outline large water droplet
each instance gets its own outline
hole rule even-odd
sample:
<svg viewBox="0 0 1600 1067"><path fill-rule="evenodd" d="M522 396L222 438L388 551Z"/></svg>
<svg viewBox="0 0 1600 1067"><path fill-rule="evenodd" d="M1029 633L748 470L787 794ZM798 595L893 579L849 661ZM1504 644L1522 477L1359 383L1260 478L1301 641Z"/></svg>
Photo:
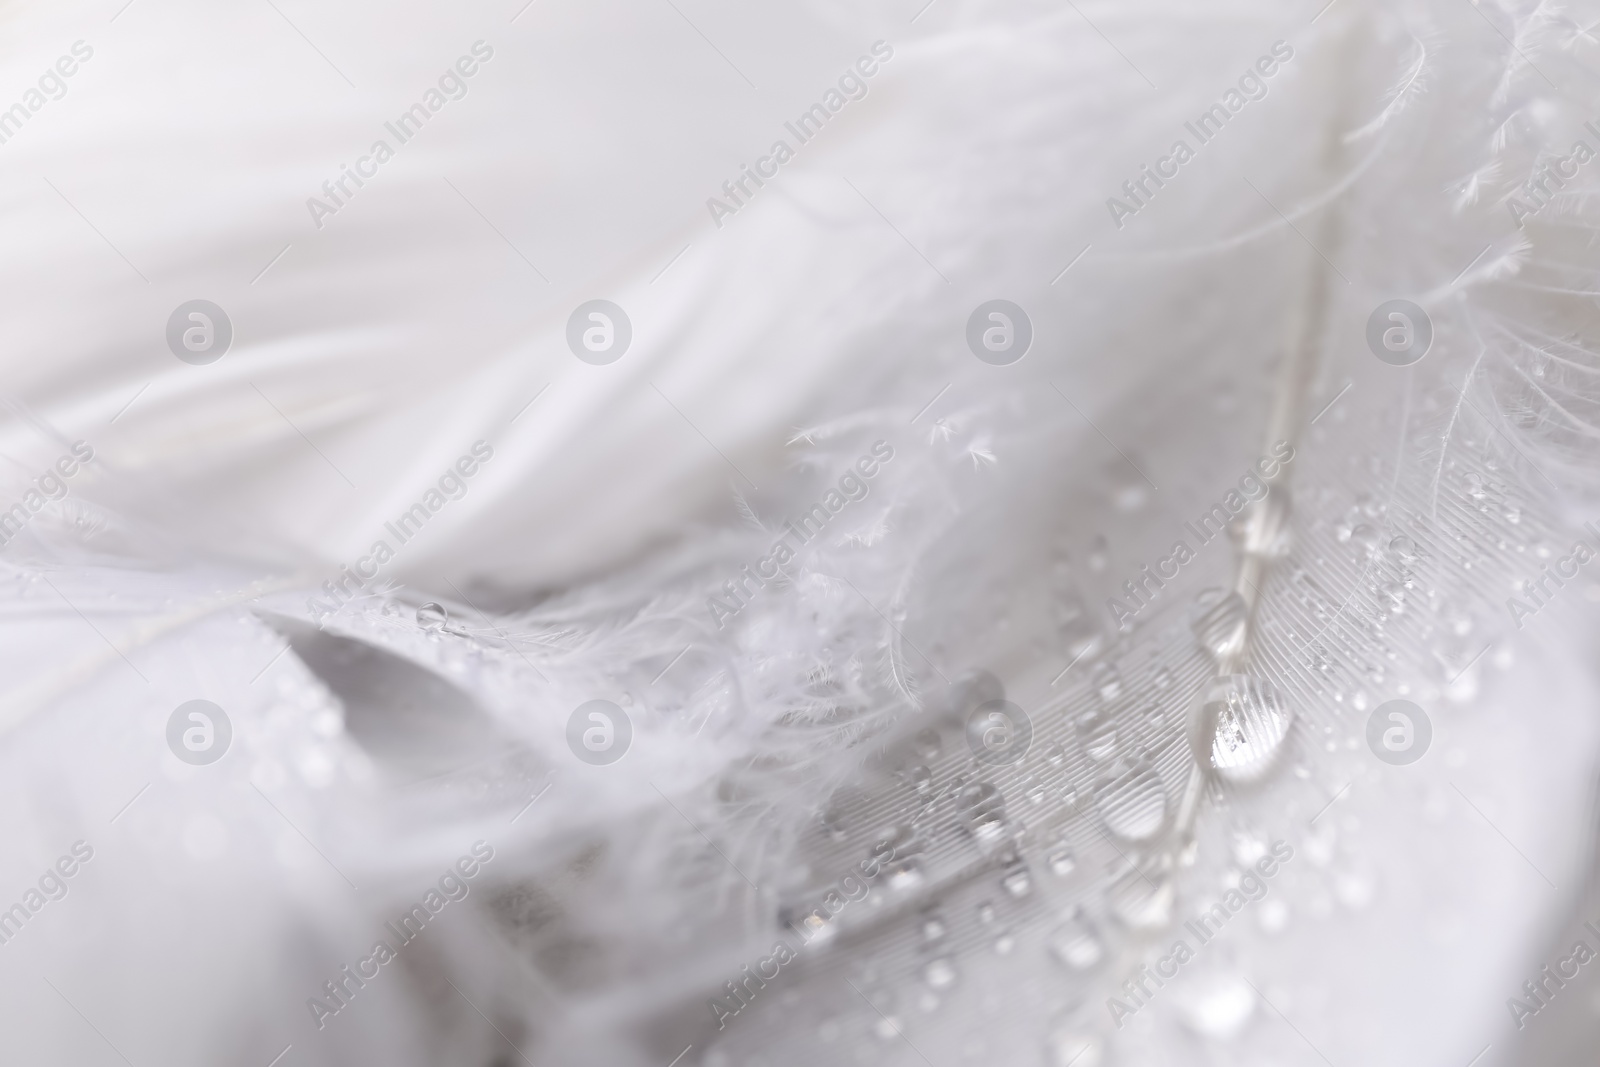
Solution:
<svg viewBox="0 0 1600 1067"><path fill-rule="evenodd" d="M1246 638L1248 622L1248 608L1242 596L1236 592L1223 593L1219 590L1207 590L1197 602L1198 611L1191 623L1193 631L1202 646L1215 658L1219 660L1235 655L1242 649Z"/></svg>
<svg viewBox="0 0 1600 1067"><path fill-rule="evenodd" d="M1127 840L1139 841L1154 837L1163 827L1167 812L1167 801L1163 781L1149 766L1135 766L1106 784L1099 793L1098 808L1106 826L1112 833Z"/></svg>
<svg viewBox="0 0 1600 1067"><path fill-rule="evenodd" d="M419 627L426 632L433 633L440 632L444 627L448 619L448 611L441 605L434 602L429 602L418 608L416 614L416 620Z"/></svg>
<svg viewBox="0 0 1600 1067"><path fill-rule="evenodd" d="M1209 682L1201 697L1202 705L1190 737L1191 747L1200 763L1228 781L1247 782L1259 779L1270 767L1284 745L1293 717L1277 690L1268 682L1250 676L1236 674L1217 677Z"/></svg>

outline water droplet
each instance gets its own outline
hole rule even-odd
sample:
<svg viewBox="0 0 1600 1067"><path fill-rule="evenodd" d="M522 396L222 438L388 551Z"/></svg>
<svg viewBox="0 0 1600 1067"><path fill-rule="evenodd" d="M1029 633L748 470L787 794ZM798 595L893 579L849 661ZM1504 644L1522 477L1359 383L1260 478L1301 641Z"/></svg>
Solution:
<svg viewBox="0 0 1600 1067"><path fill-rule="evenodd" d="M1197 606L1201 609L1191 622L1194 634L1202 646L1214 657L1220 660L1236 654L1244 646L1248 625L1248 607L1240 594L1232 592L1223 593L1219 590L1206 590Z"/></svg>
<svg viewBox="0 0 1600 1067"><path fill-rule="evenodd" d="M1146 840L1156 835L1163 827L1167 812L1167 801L1162 779L1146 765L1131 768L1105 785L1098 798L1098 807L1107 829L1126 840Z"/></svg>
<svg viewBox="0 0 1600 1067"><path fill-rule="evenodd" d="M433 633L440 632L444 627L448 619L448 611L441 605L434 602L429 602L418 608L416 614L416 621L419 627L426 632Z"/></svg>
<svg viewBox="0 0 1600 1067"><path fill-rule="evenodd" d="M1199 977L1189 987L1180 1004L1180 1014L1185 1024L1198 1035L1218 1040L1228 1040L1240 1032L1253 1013L1256 1001L1254 990L1242 977L1227 972Z"/></svg>
<svg viewBox="0 0 1600 1067"><path fill-rule="evenodd" d="M1470 473L1465 476L1465 482L1468 494L1474 500L1481 501L1487 496L1486 481L1481 474Z"/></svg>
<svg viewBox="0 0 1600 1067"><path fill-rule="evenodd" d="M923 967L922 974L924 980L932 989L946 989L953 985L957 978L957 970L949 957L940 957L930 961Z"/></svg>
<svg viewBox="0 0 1600 1067"><path fill-rule="evenodd" d="M1043 748L1043 755L1046 761L1053 766L1059 766L1065 761L1065 750L1059 743L1053 742Z"/></svg>
<svg viewBox="0 0 1600 1067"><path fill-rule="evenodd" d="M966 828L974 837L981 848L986 850L997 846L1008 836L1005 815L1006 811L1004 797L995 786L987 782L975 782L963 789L957 799Z"/></svg>
<svg viewBox="0 0 1600 1067"><path fill-rule="evenodd" d="M1162 667L1157 670L1153 676L1153 680L1154 684L1157 689L1166 689L1173 683L1173 673L1168 667Z"/></svg>
<svg viewBox="0 0 1600 1067"><path fill-rule="evenodd" d="M908 858L897 862L888 869L886 879L889 889L896 892L909 892L921 886L926 881L919 861L914 858Z"/></svg>
<svg viewBox="0 0 1600 1067"><path fill-rule="evenodd" d="M899 1019L890 1015L883 1015L878 1018L873 1027L874 1034L881 1040L888 1041L899 1038L901 1034Z"/></svg>
<svg viewBox="0 0 1600 1067"><path fill-rule="evenodd" d="M1190 737L1192 749L1202 764L1224 779L1235 782L1256 781L1268 770L1283 747L1292 721L1292 714L1271 683L1250 676L1235 674L1214 678L1203 692L1201 712Z"/></svg>
<svg viewBox="0 0 1600 1067"><path fill-rule="evenodd" d="M979 903L976 913L979 921L986 924L994 921L996 913L993 904L987 901Z"/></svg>
<svg viewBox="0 0 1600 1067"><path fill-rule="evenodd" d="M1092 683L1101 700L1110 703L1120 696L1123 690L1123 679L1113 663L1103 661L1095 666L1091 676Z"/></svg>
<svg viewBox="0 0 1600 1067"><path fill-rule="evenodd" d="M1047 860L1048 866L1053 875L1062 878L1070 876L1076 868L1076 861L1073 853L1067 849L1061 849L1052 853Z"/></svg>
<svg viewBox="0 0 1600 1067"><path fill-rule="evenodd" d="M1002 931L996 937L993 943L993 948L997 955L1008 955L1014 950L1016 943L1015 936L1009 931Z"/></svg>
<svg viewBox="0 0 1600 1067"><path fill-rule="evenodd" d="M922 925L922 935L926 941L935 941L943 938L947 932L947 927L942 917L935 915L924 917Z"/></svg>
<svg viewBox="0 0 1600 1067"><path fill-rule="evenodd" d="M911 767L907 773L908 779L918 793L926 793L931 787L932 773L927 766L921 764Z"/></svg>
<svg viewBox="0 0 1600 1067"><path fill-rule="evenodd" d="M1388 547L1391 554L1399 563L1408 566L1413 565L1420 559L1420 553L1414 540L1404 535L1398 535L1390 540Z"/></svg>
<svg viewBox="0 0 1600 1067"><path fill-rule="evenodd" d="M925 759L932 759L938 756L942 748L942 739L940 733L936 730L929 727L918 732L913 739L913 748L919 756Z"/></svg>
<svg viewBox="0 0 1600 1067"><path fill-rule="evenodd" d="M1020 898L1028 895L1032 889L1031 874L1026 866L1019 866L1002 876L1001 884L1008 894L1015 898Z"/></svg>
<svg viewBox="0 0 1600 1067"><path fill-rule="evenodd" d="M1103 709L1087 711L1078 719L1077 734L1082 750L1093 760L1102 761L1109 759L1115 753L1117 736L1115 719Z"/></svg>
<svg viewBox="0 0 1600 1067"><path fill-rule="evenodd" d="M1267 853L1267 844L1259 835L1243 830L1236 830L1233 835L1231 851L1234 861L1244 868L1250 868Z"/></svg>
<svg viewBox="0 0 1600 1067"><path fill-rule="evenodd" d="M1098 964L1105 953L1103 947L1093 928L1081 918L1072 918L1062 925L1051 938L1050 949L1057 959L1074 970L1086 970Z"/></svg>
<svg viewBox="0 0 1600 1067"><path fill-rule="evenodd" d="M1286 902L1280 899L1274 898L1262 902L1258 910L1258 925L1263 932L1270 933L1277 933L1286 928L1289 916L1289 908Z"/></svg>

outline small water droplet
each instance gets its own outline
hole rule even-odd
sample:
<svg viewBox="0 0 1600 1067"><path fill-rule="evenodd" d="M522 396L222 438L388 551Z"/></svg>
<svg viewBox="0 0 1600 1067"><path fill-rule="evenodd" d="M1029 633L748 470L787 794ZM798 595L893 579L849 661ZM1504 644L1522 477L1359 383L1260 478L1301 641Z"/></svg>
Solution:
<svg viewBox="0 0 1600 1067"><path fill-rule="evenodd" d="M1009 931L1001 931L996 937L993 943L993 948L997 955L1008 955L1014 950L1016 943L1015 936Z"/></svg>
<svg viewBox="0 0 1600 1067"><path fill-rule="evenodd" d="M953 985L958 977L956 969L951 959L947 957L940 957L930 961L923 967L922 974L924 980L932 989L946 989Z"/></svg>
<svg viewBox="0 0 1600 1067"><path fill-rule="evenodd" d="M1076 868L1076 861L1073 853L1068 849L1059 849L1051 854L1047 861L1049 869L1056 877L1065 878L1071 875Z"/></svg>
<svg viewBox="0 0 1600 1067"><path fill-rule="evenodd" d="M913 739L913 748L919 756L925 759L932 759L938 756L942 748L942 739L940 733L936 730L929 727L918 732Z"/></svg>
<svg viewBox="0 0 1600 1067"><path fill-rule="evenodd" d="M993 904L986 901L979 904L976 911L977 917L980 922L986 924L994 921L996 913Z"/></svg>
<svg viewBox="0 0 1600 1067"><path fill-rule="evenodd" d="M1087 563L1090 570L1096 573L1104 572L1107 568L1109 563L1109 546L1105 535L1097 535L1091 544L1090 550L1087 556Z"/></svg>
<svg viewBox="0 0 1600 1067"><path fill-rule="evenodd" d="M921 886L926 881L919 862L915 857L895 862L888 870L886 880L889 889L896 892L909 892Z"/></svg>
<svg viewBox="0 0 1600 1067"><path fill-rule="evenodd" d="M1027 867L1022 866L1008 872L1002 877L1001 884L1007 893L1016 899L1026 896L1032 891L1032 884L1031 875Z"/></svg>
<svg viewBox="0 0 1600 1067"><path fill-rule="evenodd" d="M926 941L935 941L943 938L947 932L947 927L942 917L934 915L924 918L922 925L922 935Z"/></svg>
<svg viewBox="0 0 1600 1067"><path fill-rule="evenodd" d="M1043 755L1046 761L1053 766L1059 766L1065 761L1065 751L1061 744L1056 742L1052 742L1043 748Z"/></svg>
<svg viewBox="0 0 1600 1067"><path fill-rule="evenodd" d="M1240 1032L1253 1013L1256 1001L1254 990L1242 977L1229 973L1198 976L1187 988L1180 1004L1180 1014L1185 1024L1198 1035L1218 1040L1228 1040Z"/></svg>
<svg viewBox="0 0 1600 1067"><path fill-rule="evenodd" d="M1102 708L1086 712L1080 716L1077 725L1077 735L1084 752L1094 761L1103 761L1109 759L1116 751L1117 733L1115 719Z"/></svg>
<svg viewBox="0 0 1600 1067"><path fill-rule="evenodd" d="M995 786L987 782L975 782L964 788L958 796L958 803L965 826L977 841L980 847L986 850L997 846L1008 837L1008 830L1005 820L1006 809L1004 797Z"/></svg>
<svg viewBox="0 0 1600 1067"><path fill-rule="evenodd" d="M1104 949L1093 928L1081 918L1072 918L1062 925L1051 938L1050 949L1056 958L1073 970L1086 970L1096 965L1103 958Z"/></svg>
<svg viewBox="0 0 1600 1067"><path fill-rule="evenodd" d="M418 608L416 612L416 621L419 627L426 632L435 633L442 631L448 619L448 611L441 605L434 602L429 602Z"/></svg>
<svg viewBox="0 0 1600 1067"><path fill-rule="evenodd" d="M1112 663L1103 661L1095 666L1091 676L1093 686L1102 701L1109 703L1118 698L1123 690L1123 680L1117 669Z"/></svg>
<svg viewBox="0 0 1600 1067"><path fill-rule="evenodd" d="M1173 683L1173 673L1168 667L1162 667L1157 670L1153 676L1153 680L1154 684L1157 689L1166 689Z"/></svg>

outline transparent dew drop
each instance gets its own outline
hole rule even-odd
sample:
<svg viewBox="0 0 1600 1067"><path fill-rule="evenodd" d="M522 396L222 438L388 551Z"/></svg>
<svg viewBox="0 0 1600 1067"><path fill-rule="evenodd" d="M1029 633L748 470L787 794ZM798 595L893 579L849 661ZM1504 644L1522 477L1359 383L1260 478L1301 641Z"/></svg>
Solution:
<svg viewBox="0 0 1600 1067"><path fill-rule="evenodd" d="M1198 760L1221 778L1233 782L1256 781L1267 772L1284 746L1294 717L1276 688L1264 680L1245 675L1221 675L1209 682L1201 697L1202 705L1190 737L1191 746Z"/></svg>
<svg viewBox="0 0 1600 1067"><path fill-rule="evenodd" d="M873 1026L873 1033L880 1039L886 1041L894 1040L900 1037L901 1031L899 1019L891 1015L885 1015L879 1017Z"/></svg>
<svg viewBox="0 0 1600 1067"><path fill-rule="evenodd" d="M1050 1067L1101 1067L1104 1062L1102 1042L1092 1035L1074 1030L1061 1030L1050 1035L1046 1042L1045 1062Z"/></svg>
<svg viewBox="0 0 1600 1067"><path fill-rule="evenodd" d="M1031 874L1026 866L1020 866L1007 872L1001 879L1001 885L1009 895L1015 898L1021 898L1030 894L1032 890L1032 881Z"/></svg>
<svg viewBox="0 0 1600 1067"><path fill-rule="evenodd" d="M907 774L908 780L918 793L926 793L931 788L932 778L932 773L927 766L921 764L911 767Z"/></svg>
<svg viewBox="0 0 1600 1067"><path fill-rule="evenodd" d="M1065 749L1058 743L1052 742L1043 749L1043 756L1048 763L1053 766L1060 766L1065 760Z"/></svg>
<svg viewBox="0 0 1600 1067"><path fill-rule="evenodd" d="M938 990L948 988L955 984L958 974L953 961L948 957L939 957L928 962L922 969L922 978L930 988Z"/></svg>
<svg viewBox="0 0 1600 1067"><path fill-rule="evenodd" d="M1114 665L1108 662L1098 663L1092 673L1092 683L1098 695L1102 701L1109 703L1117 699L1123 692L1123 679Z"/></svg>
<svg viewBox="0 0 1600 1067"><path fill-rule="evenodd" d="M443 606L435 602L429 602L418 608L416 614L416 621L419 627L426 632L435 633L442 631L448 619L448 612Z"/></svg>
<svg viewBox="0 0 1600 1067"><path fill-rule="evenodd" d="M886 873L886 883L891 891L903 893L910 892L922 886L926 880L919 861L913 857L893 863Z"/></svg>
<svg viewBox="0 0 1600 1067"><path fill-rule="evenodd" d="M1088 970L1100 962L1104 955L1104 948L1094 929L1080 917L1069 918L1050 938L1050 951L1062 963L1072 970L1081 971Z"/></svg>
<svg viewBox="0 0 1600 1067"><path fill-rule="evenodd" d="M1006 810L1004 797L995 786L987 782L975 782L964 788L958 796L958 804L965 827L982 849L987 850L996 847L1008 837L1008 829L1005 819Z"/></svg>
<svg viewBox="0 0 1600 1067"><path fill-rule="evenodd" d="M1225 1041L1237 1035L1249 1020L1256 1006L1256 994L1248 982L1238 975L1225 972L1197 976L1179 1005L1179 1013L1185 1025L1198 1036Z"/></svg>
<svg viewBox="0 0 1600 1067"><path fill-rule="evenodd" d="M1073 853L1068 849L1060 849L1050 854L1047 861L1048 866L1052 874L1060 878L1065 878L1071 875L1076 868L1076 861Z"/></svg>
<svg viewBox="0 0 1600 1067"><path fill-rule="evenodd" d="M979 921L986 924L994 921L996 914L995 909L992 903L986 901L980 903L977 907L976 913Z"/></svg>
<svg viewBox="0 0 1600 1067"><path fill-rule="evenodd" d="M1003 931L996 936L993 944L993 948L996 954L1004 956L1010 954L1016 946L1015 936L1009 931Z"/></svg>
<svg viewBox="0 0 1600 1067"><path fill-rule="evenodd" d="M1152 680L1157 689L1166 689L1173 683L1173 673L1168 667L1161 667L1155 673Z"/></svg>
<svg viewBox="0 0 1600 1067"><path fill-rule="evenodd" d="M1135 930L1152 931L1168 928L1171 924L1176 900L1176 891L1173 881L1161 872L1146 872L1136 869L1117 880L1108 893L1108 901L1113 913L1125 925Z"/></svg>
<svg viewBox="0 0 1600 1067"><path fill-rule="evenodd" d="M928 727L918 732L913 739L912 744L914 751L924 759L932 759L938 756L942 748L942 738L938 731Z"/></svg>
<svg viewBox="0 0 1600 1067"><path fill-rule="evenodd" d="M947 927L942 917L935 915L924 918L921 929L924 940L931 942L942 939L947 934Z"/></svg>
<svg viewBox="0 0 1600 1067"><path fill-rule="evenodd" d="M1147 766L1135 766L1107 783L1098 794L1098 809L1108 830L1125 840L1138 841L1150 839L1160 832L1166 820L1167 800L1164 785L1160 777Z"/></svg>
<svg viewBox="0 0 1600 1067"><path fill-rule="evenodd" d="M1203 648L1215 658L1219 660L1235 655L1242 649L1246 638L1248 623L1248 607L1239 592L1206 591L1218 594L1213 600L1209 598L1196 605L1201 609L1191 622L1192 629Z"/></svg>
<svg viewBox="0 0 1600 1067"><path fill-rule="evenodd" d="M1083 751L1093 760L1102 762L1112 757L1116 750L1117 735L1115 718L1103 709L1087 711L1078 718L1077 735Z"/></svg>
<svg viewBox="0 0 1600 1067"><path fill-rule="evenodd" d="M1410 566L1415 564L1420 558L1420 553L1414 539L1404 535L1398 535L1390 540L1388 547L1389 551L1393 558L1403 565Z"/></svg>

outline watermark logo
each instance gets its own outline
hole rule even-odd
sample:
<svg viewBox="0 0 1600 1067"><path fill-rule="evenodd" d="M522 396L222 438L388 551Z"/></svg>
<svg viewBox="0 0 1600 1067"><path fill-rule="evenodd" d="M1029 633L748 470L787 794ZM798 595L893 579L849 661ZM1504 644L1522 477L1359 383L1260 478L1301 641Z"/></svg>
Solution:
<svg viewBox="0 0 1600 1067"><path fill-rule="evenodd" d="M624 756L631 744L632 736L631 720L620 706L608 700L596 699L582 704L571 713L566 728L566 737L569 748L580 761L595 766L605 766L616 762Z"/></svg>
<svg viewBox="0 0 1600 1067"><path fill-rule="evenodd" d="M220 306L208 300L196 299L181 304L170 314L166 327L166 339L169 348L178 359L193 365L206 365L220 360L230 347L233 336L231 320Z"/></svg>
<svg viewBox="0 0 1600 1067"><path fill-rule="evenodd" d="M1033 736L1031 718L1018 705L1003 699L993 699L979 705L968 714L964 733L969 748L980 762L992 765L1012 765L1022 760L1030 749Z"/></svg>
<svg viewBox="0 0 1600 1067"><path fill-rule="evenodd" d="M969 348L979 360L991 365L1006 366L1020 361L1030 348L1033 337L1033 329L1029 317L1019 305L1007 300L995 299L980 304L972 313L966 325L966 337Z"/></svg>
<svg viewBox="0 0 1600 1067"><path fill-rule="evenodd" d="M1432 728L1430 719L1417 704L1402 698L1381 703L1372 713L1367 722L1366 738L1369 749L1383 762L1397 766L1409 765L1422 758L1431 744Z"/></svg>
<svg viewBox="0 0 1600 1067"><path fill-rule="evenodd" d="M179 760L192 765L208 765L222 758L230 746L232 737L231 721L221 707L210 701L197 699L186 702L173 711L167 722L166 737L168 747Z"/></svg>
<svg viewBox="0 0 1600 1067"><path fill-rule="evenodd" d="M567 323L566 336L569 348L577 358L592 365L607 365L620 359L630 345L632 336L631 322L621 307L611 301L596 299L584 303L574 310Z"/></svg>
<svg viewBox="0 0 1600 1067"><path fill-rule="evenodd" d="M1405 299L1394 299L1379 305L1371 314L1366 324L1366 338L1369 348L1379 360L1391 366L1404 367L1420 361L1430 349L1433 337L1433 327L1429 315L1418 305Z"/></svg>

